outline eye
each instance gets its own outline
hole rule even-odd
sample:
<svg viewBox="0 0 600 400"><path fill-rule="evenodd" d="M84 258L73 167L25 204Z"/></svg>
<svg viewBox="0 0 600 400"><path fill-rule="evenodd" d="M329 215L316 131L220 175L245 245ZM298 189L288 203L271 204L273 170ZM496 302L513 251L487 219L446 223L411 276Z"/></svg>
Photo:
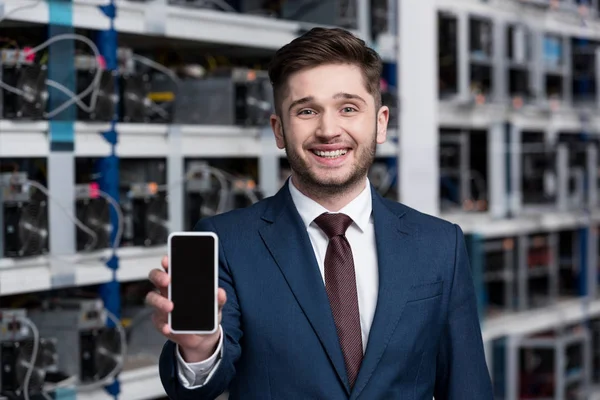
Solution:
<svg viewBox="0 0 600 400"><path fill-rule="evenodd" d="M314 111L309 109L303 109L298 112L298 115L309 115L314 114Z"/></svg>
<svg viewBox="0 0 600 400"><path fill-rule="evenodd" d="M349 106L343 107L343 112L350 112L357 111L355 107Z"/></svg>

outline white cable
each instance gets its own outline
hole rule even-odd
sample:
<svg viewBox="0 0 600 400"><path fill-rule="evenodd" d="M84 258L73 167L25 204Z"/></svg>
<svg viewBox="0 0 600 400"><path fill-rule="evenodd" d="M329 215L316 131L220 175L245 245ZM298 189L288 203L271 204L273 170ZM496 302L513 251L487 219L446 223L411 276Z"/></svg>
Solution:
<svg viewBox="0 0 600 400"><path fill-rule="evenodd" d="M46 83L47 85L56 89L69 96L71 96L71 98L75 98L76 96L73 92L68 89L68 88L61 84L52 80L47 80ZM75 104L81 108L83 110L89 113L93 112L93 108L88 106L80 100L78 99L77 98Z"/></svg>
<svg viewBox="0 0 600 400"><path fill-rule="evenodd" d="M92 49L96 63L96 73L92 82L84 91L77 95L61 84L52 80L46 80L46 84L59 90L71 98L52 111L44 114L47 119L52 118L70 106L75 103L86 111L91 112L95 108L99 90L99 86L102 74L102 70L99 64L100 53L94 42L84 36L76 34L60 34L49 39L45 42L29 50L22 50L27 54L34 54L39 51L58 41L67 40L71 40L80 41L86 44ZM26 96L26 93L19 89L8 85L4 82L0 81L0 87L22 97ZM91 93L90 101L90 105L86 106L81 100Z"/></svg>
<svg viewBox="0 0 600 400"><path fill-rule="evenodd" d="M26 10L24 9L34 8L39 5L42 1L43 0L36 0L35 2L22 6L16 8L5 14L0 16L0 22L7 18L11 15L19 11Z"/></svg>
<svg viewBox="0 0 600 400"><path fill-rule="evenodd" d="M113 370L105 377L100 380L100 381L89 384L83 385L78 385L78 389L83 391L99 389L107 384L110 384L123 367L125 361L127 350L126 332L118 318L112 313L108 309L104 309L109 319L114 323L119 335L121 342L121 355L117 359L117 363Z"/></svg>
<svg viewBox="0 0 600 400"><path fill-rule="evenodd" d="M80 41L88 45L92 49L96 63L96 73L92 82L85 90L78 95L73 97L51 112L47 113L46 117L51 118L58 114L79 100L92 93L90 101L90 108L93 109L95 108L102 71L102 70L99 64L100 53L95 43L88 38L84 36L76 34L62 34L54 36L43 43L29 50L28 53L36 53L45 48L58 41L67 40L71 40Z"/></svg>
<svg viewBox="0 0 600 400"><path fill-rule="evenodd" d="M117 231L112 247L113 255L115 254L120 244L124 228L124 218L122 210L120 206L114 198L104 191L98 190L98 194L102 197L112 206L115 211L117 215Z"/></svg>
<svg viewBox="0 0 600 400"><path fill-rule="evenodd" d="M39 332L37 328L33 322L29 319L25 317L19 317L20 321L25 324L31 329L33 336L33 346L32 355L24 381L23 386L23 392L25 400L30 400L29 393L29 388L31 377L33 373L35 367L35 363L37 359L37 354L39 349L39 345L40 339Z"/></svg>
<svg viewBox="0 0 600 400"><path fill-rule="evenodd" d="M96 244L98 239L96 233L83 224L81 221L71 214L67 210L64 206L54 199L54 198L50 193L48 189L39 183L35 181L27 180L28 184L36 188L46 195L49 199L55 202L76 225L78 227L90 236L92 237L92 244L87 246L86 250L94 248Z"/></svg>
<svg viewBox="0 0 600 400"><path fill-rule="evenodd" d="M132 59L163 73L171 78L174 82L179 83L179 79L175 73L171 70L164 66L146 57L145 57L135 53L131 55Z"/></svg>
<svg viewBox="0 0 600 400"><path fill-rule="evenodd" d="M0 88L2 88L10 92L19 96L24 97L26 96L26 93L23 91L15 87L13 87L0 80Z"/></svg>

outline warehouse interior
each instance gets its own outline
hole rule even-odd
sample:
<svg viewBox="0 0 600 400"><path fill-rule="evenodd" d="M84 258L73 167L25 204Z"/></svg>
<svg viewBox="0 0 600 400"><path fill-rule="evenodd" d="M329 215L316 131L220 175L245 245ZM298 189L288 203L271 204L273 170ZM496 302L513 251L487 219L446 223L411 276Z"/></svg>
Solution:
<svg viewBox="0 0 600 400"><path fill-rule="evenodd" d="M273 99L266 69L274 51L316 25L348 28L375 49L386 63L381 81L383 102L391 111L387 142L380 145L368 179L382 196L458 224L466 236L488 366L496 400L600 400L600 0L0 0L0 399L152 400L165 398L157 367L164 338L154 329L144 297L153 288L146 276L161 264L169 232L190 231L199 219L251 205L277 192L290 174L285 154L276 147L269 122Z"/></svg>

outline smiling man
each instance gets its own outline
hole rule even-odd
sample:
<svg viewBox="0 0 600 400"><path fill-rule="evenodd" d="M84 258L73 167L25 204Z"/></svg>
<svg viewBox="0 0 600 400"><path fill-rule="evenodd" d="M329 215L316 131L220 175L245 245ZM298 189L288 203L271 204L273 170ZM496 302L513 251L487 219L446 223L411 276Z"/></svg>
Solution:
<svg viewBox="0 0 600 400"><path fill-rule="evenodd" d="M149 276L158 290L148 294L147 302L155 308L154 320L157 329L168 339L161 354L160 376L170 399L213 399L228 388L231 399L352 399L481 400L493 399L491 384L485 361L473 285L463 236L460 227L381 197L368 182L367 173L374 160L377 144L385 142L389 111L381 102L379 83L383 61L361 40L344 30L315 28L277 51L270 69L276 107L271 123L278 147L286 150L293 174L276 195L247 208L200 220L195 230L216 232L220 239L219 331L212 335L175 335L168 331L167 316L174 306L166 297L169 280L166 258Z"/></svg>

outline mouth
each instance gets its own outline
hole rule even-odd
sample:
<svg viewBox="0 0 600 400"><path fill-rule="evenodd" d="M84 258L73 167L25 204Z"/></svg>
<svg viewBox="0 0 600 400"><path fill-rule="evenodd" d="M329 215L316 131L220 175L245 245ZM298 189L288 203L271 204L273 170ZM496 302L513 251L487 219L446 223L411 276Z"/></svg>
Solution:
<svg viewBox="0 0 600 400"><path fill-rule="evenodd" d="M315 150L311 150L313 154L321 158L328 159L334 159L339 158L347 154L349 150L347 149L338 149L340 150L325 151Z"/></svg>

